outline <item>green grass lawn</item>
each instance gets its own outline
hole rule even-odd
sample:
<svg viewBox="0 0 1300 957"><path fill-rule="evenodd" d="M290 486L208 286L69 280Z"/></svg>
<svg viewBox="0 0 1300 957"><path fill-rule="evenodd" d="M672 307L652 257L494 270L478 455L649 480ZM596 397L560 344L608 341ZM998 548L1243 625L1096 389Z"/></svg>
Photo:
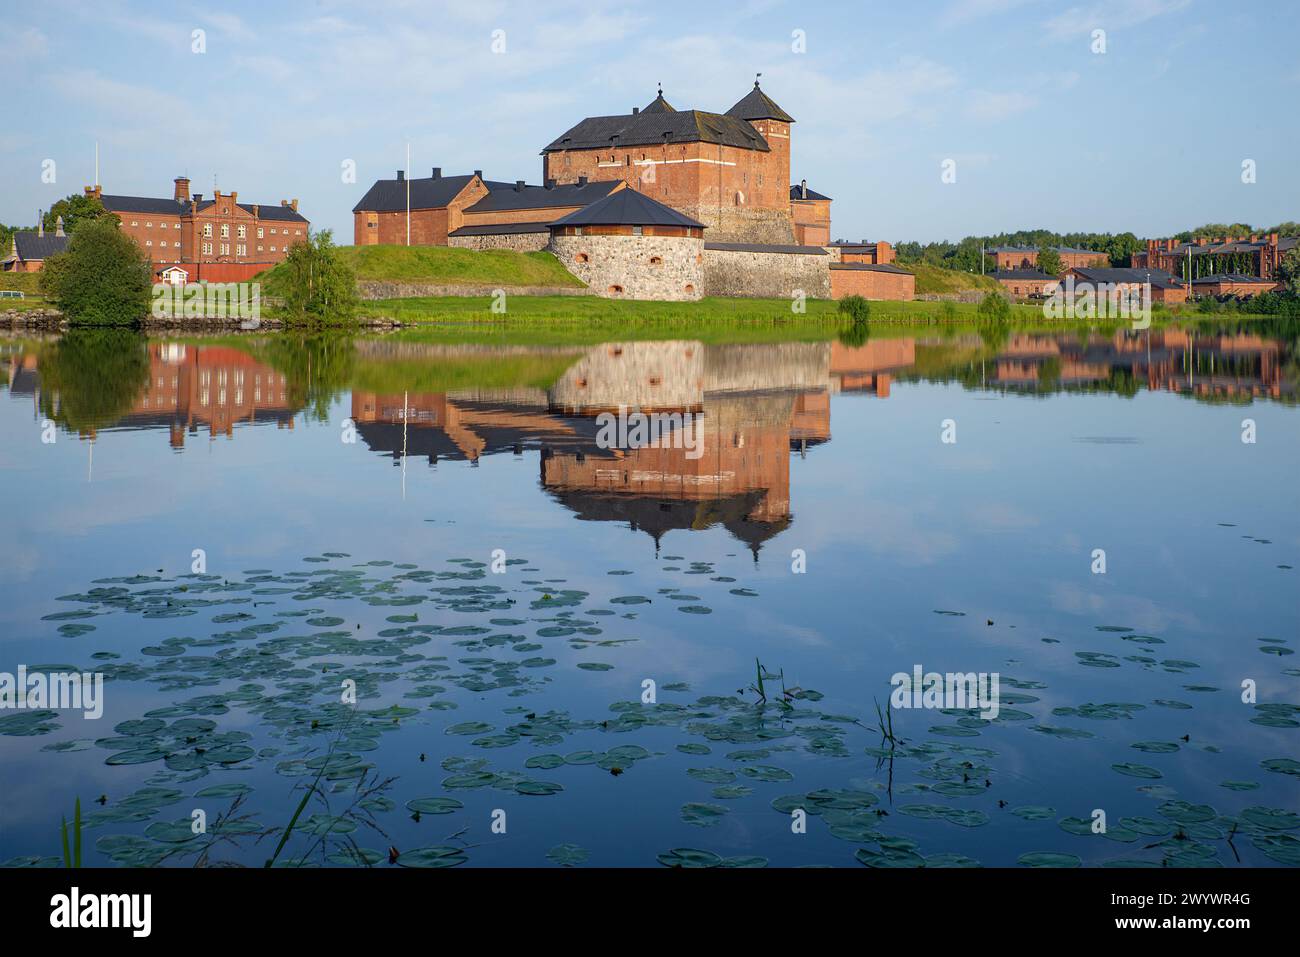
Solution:
<svg viewBox="0 0 1300 957"><path fill-rule="evenodd" d="M353 268L359 280L367 280L479 285L489 288L519 286L546 286L582 288L583 284L563 267L552 254L544 252L523 253L505 250L480 251L447 247L375 245L338 247L339 256ZM271 294L275 294L275 286L285 267L280 265L258 276Z"/></svg>
<svg viewBox="0 0 1300 957"><path fill-rule="evenodd" d="M613 337L624 339L680 337L709 341L782 341L833 338L846 322L835 301L807 300L805 314L792 313L790 300L707 298L694 303L604 299L599 297L507 297L505 314L491 312L491 297L478 297L412 298L366 302L360 311L363 318L387 318L416 326L412 333L421 339L467 341L508 341L531 344L566 344L600 342ZM872 335L908 334L920 326L974 324L978 318L975 304L957 303L872 301L871 306ZM1039 306L1013 306L1013 318L1028 322L1044 320Z"/></svg>

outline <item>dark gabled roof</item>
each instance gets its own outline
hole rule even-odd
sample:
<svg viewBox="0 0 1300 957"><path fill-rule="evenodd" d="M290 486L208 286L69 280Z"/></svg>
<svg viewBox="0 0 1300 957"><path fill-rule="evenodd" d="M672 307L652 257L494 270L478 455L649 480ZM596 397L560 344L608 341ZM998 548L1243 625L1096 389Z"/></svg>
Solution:
<svg viewBox="0 0 1300 957"><path fill-rule="evenodd" d="M751 91L727 111L727 115L748 121L763 119L773 119L789 123L796 121L762 91L757 80Z"/></svg>
<svg viewBox="0 0 1300 957"><path fill-rule="evenodd" d="M41 236L34 231L23 231L12 234L19 259L27 262L44 260L65 250L68 242L68 237L49 234Z"/></svg>
<svg viewBox="0 0 1300 957"><path fill-rule="evenodd" d="M307 222L306 218L290 206L279 204L271 205L251 204L239 203L240 208L252 213L256 205L258 220L300 222Z"/></svg>
<svg viewBox="0 0 1300 957"><path fill-rule="evenodd" d="M1276 284L1276 280L1262 277L1232 273L1216 274L1199 278L1192 280L1193 284L1212 284L1221 282L1267 284Z"/></svg>
<svg viewBox="0 0 1300 957"><path fill-rule="evenodd" d="M1159 270L1152 270L1133 268L1076 268L1068 271L1085 280L1096 283L1141 283L1149 280L1154 288L1183 288L1183 284L1169 273Z"/></svg>
<svg viewBox="0 0 1300 957"><path fill-rule="evenodd" d="M1039 252L1041 248L1037 245L1010 245L1006 246L989 247L986 251L991 253L1008 252ZM1104 251L1064 246L1051 246L1055 251L1061 254L1104 255Z"/></svg>
<svg viewBox="0 0 1300 957"><path fill-rule="evenodd" d="M105 209L115 212L130 212L166 215L182 215L188 211L190 204L186 202L179 202L173 199L165 199L105 194L100 197L101 202Z"/></svg>
<svg viewBox="0 0 1300 957"><path fill-rule="evenodd" d="M1008 270L1000 270L987 274L992 278L996 280L1013 279L1056 280L1058 277L1046 273L1040 270L1032 269L1010 269Z"/></svg>
<svg viewBox="0 0 1300 957"><path fill-rule="evenodd" d="M544 148L543 153L573 149L595 149L694 142L702 142L762 151L771 150L766 141L748 122L735 117L695 110L650 112L585 118Z"/></svg>
<svg viewBox="0 0 1300 957"><path fill-rule="evenodd" d="M816 200L831 201L830 197L808 188L805 195L801 186L797 184L790 187L790 200Z"/></svg>
<svg viewBox="0 0 1300 957"><path fill-rule="evenodd" d="M483 236L490 235L510 235L528 233L546 233L549 228L548 222L529 222L525 223L516 223L463 226L448 233L449 237Z"/></svg>
<svg viewBox="0 0 1300 957"><path fill-rule="evenodd" d="M748 252L793 254L798 255L830 255L822 246L806 246L790 244L768 244L717 242L705 242L705 250Z"/></svg>
<svg viewBox="0 0 1300 957"><path fill-rule="evenodd" d="M659 90L656 98L640 112L645 113L657 113L676 112L675 108L664 99L662 90Z"/></svg>
<svg viewBox="0 0 1300 957"><path fill-rule="evenodd" d="M550 224L552 228L562 226L608 225L626 225L677 226L703 228L703 224L629 187L614 192L582 209L561 218Z"/></svg>
<svg viewBox="0 0 1300 957"><path fill-rule="evenodd" d="M468 175L442 176L438 178L377 180L353 208L353 212L404 212L407 207L407 187L409 181L410 195L410 208L415 209L428 209L445 208L475 177L474 173ZM507 188L513 185L504 183L487 183L488 189Z"/></svg>
<svg viewBox="0 0 1300 957"><path fill-rule="evenodd" d="M486 212L528 209L541 209L561 207L585 206L607 195L621 184L621 179L580 184L556 185L550 188L539 186L525 186L518 190L514 184L493 184L488 195L467 208L465 212Z"/></svg>
<svg viewBox="0 0 1300 957"><path fill-rule="evenodd" d="M891 264L859 263L852 263L834 262L828 267L833 270L872 271L900 274L915 275L910 271Z"/></svg>
<svg viewBox="0 0 1300 957"><path fill-rule="evenodd" d="M211 198L195 202L156 198L112 195L101 195L101 201L105 209L117 213L129 213L159 215L182 216L207 209L217 202ZM256 204L259 219L296 222L307 222L306 218L291 207L278 204L259 204L237 203L240 208L252 214Z"/></svg>

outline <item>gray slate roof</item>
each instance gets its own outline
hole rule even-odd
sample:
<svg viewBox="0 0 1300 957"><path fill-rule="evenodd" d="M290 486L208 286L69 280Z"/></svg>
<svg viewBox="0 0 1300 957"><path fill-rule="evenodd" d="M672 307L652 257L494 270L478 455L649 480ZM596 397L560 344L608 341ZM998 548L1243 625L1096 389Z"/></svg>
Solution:
<svg viewBox="0 0 1300 957"><path fill-rule="evenodd" d="M1132 268L1090 268L1076 268L1069 271L1080 278L1092 283L1143 283L1149 278L1154 288L1182 288L1184 284L1169 273L1161 270L1152 270Z"/></svg>
<svg viewBox="0 0 1300 957"><path fill-rule="evenodd" d="M705 250L788 254L797 255L830 255L822 246L804 246L792 244L769 244L718 242L705 242Z"/></svg>
<svg viewBox="0 0 1300 957"><path fill-rule="evenodd" d="M1267 283L1272 284L1277 282L1277 280L1242 274L1232 273L1226 273L1201 277L1193 280L1193 284L1212 284L1222 282L1245 283Z"/></svg>
<svg viewBox="0 0 1300 957"><path fill-rule="evenodd" d="M676 112L675 108L664 99L661 89L656 98L640 112L645 113L653 113Z"/></svg>
<svg viewBox="0 0 1300 957"><path fill-rule="evenodd" d="M993 279L1000 280L1012 279L1035 280L1056 280L1058 277L1046 273L1040 270L1032 269L1010 269L995 271L989 274Z"/></svg>
<svg viewBox="0 0 1300 957"><path fill-rule="evenodd" d="M550 225L546 222L519 223L462 226L450 232L448 236L455 237L481 236L494 235L510 235L530 233L547 233Z"/></svg>
<svg viewBox="0 0 1300 957"><path fill-rule="evenodd" d="M629 187L613 193L553 222L550 226L621 225L666 225L703 228L703 224Z"/></svg>
<svg viewBox="0 0 1300 957"><path fill-rule="evenodd" d="M473 174L422 178L377 180L353 208L352 212L404 212L407 207L407 185L409 181L411 209L429 209L444 208L475 178ZM489 190L512 188L514 184L484 181Z"/></svg>
<svg viewBox="0 0 1300 957"><path fill-rule="evenodd" d="M467 208L467 212L482 212L527 209L538 209L587 205L606 196L620 184L620 179L582 184L572 184L556 185L550 188L527 185L520 191L515 185L493 184L489 194Z"/></svg>
<svg viewBox="0 0 1300 957"><path fill-rule="evenodd" d="M179 216L208 209L217 201L211 198L196 202L179 202L173 199L166 199L105 194L101 196L101 202L107 210L117 213L128 213ZM279 204L262 204L238 203L239 208L253 215L255 205L260 220L308 223L306 218L290 207Z"/></svg>
<svg viewBox="0 0 1300 957"><path fill-rule="evenodd" d="M830 197L808 188L805 196L799 184L790 186L790 200L800 200L804 199L811 200L818 200L831 201Z"/></svg>
<svg viewBox="0 0 1300 957"><path fill-rule="evenodd" d="M790 123L795 122L793 118L762 91L757 80L751 91L727 111L727 115L748 121L762 119L773 119Z"/></svg>
<svg viewBox="0 0 1300 957"><path fill-rule="evenodd" d="M909 270L890 264L847 263L836 262L830 264L829 268L835 270L873 271L900 274L914 275Z"/></svg>
<svg viewBox="0 0 1300 957"><path fill-rule="evenodd" d="M13 233L13 238L17 248L18 258L23 261L41 261L65 250L68 242L68 236L56 236L48 233L41 237L34 231L21 231Z"/></svg>
<svg viewBox="0 0 1300 957"><path fill-rule="evenodd" d="M646 112L585 118L544 148L543 153L572 149L595 149L694 142L703 142L762 151L771 150L766 140L746 121L737 117L695 110Z"/></svg>

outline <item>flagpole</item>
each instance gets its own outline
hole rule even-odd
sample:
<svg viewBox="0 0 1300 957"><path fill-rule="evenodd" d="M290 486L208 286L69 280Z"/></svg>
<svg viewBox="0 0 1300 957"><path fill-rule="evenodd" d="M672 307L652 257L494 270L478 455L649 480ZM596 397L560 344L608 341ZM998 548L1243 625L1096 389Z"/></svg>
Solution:
<svg viewBox="0 0 1300 957"><path fill-rule="evenodd" d="M410 159L410 145L408 141L406 149L406 234L406 245L410 247L410 176L411 172Z"/></svg>

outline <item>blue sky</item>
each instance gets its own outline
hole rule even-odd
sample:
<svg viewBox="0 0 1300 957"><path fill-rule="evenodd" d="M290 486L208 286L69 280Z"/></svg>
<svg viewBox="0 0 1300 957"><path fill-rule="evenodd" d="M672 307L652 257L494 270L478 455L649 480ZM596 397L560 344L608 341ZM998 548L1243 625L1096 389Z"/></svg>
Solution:
<svg viewBox="0 0 1300 957"><path fill-rule="evenodd" d="M269 203L296 196L311 222L351 242L351 208L375 177L393 177L411 143L414 175L482 169L489 179L540 181L540 148L584 116L627 112L652 100L658 81L675 107L724 111L747 91L760 70L765 91L795 117L792 176L833 197L834 237L930 241L1030 227L1162 235L1205 222L1300 220L1299 19L1293 0L1225 4L1220 0L917 0L911 3L602 3L597 0L437 4L406 1L202 4L44 1L8 4L0 57L10 105L0 136L0 222L30 225L39 209L91 182L97 140L105 192L169 196L173 176L188 173L194 191L238 190L242 201ZM1242 162L1255 160L1256 183L1242 183ZM956 161L956 183L941 182L941 165ZM344 161L356 162L356 183L343 182ZM195 29L204 31L207 52L193 53ZM55 183L41 181L44 161L54 160ZM1094 52L1094 30L1105 30L1105 53ZM504 31L504 52L492 51L497 30Z"/></svg>

